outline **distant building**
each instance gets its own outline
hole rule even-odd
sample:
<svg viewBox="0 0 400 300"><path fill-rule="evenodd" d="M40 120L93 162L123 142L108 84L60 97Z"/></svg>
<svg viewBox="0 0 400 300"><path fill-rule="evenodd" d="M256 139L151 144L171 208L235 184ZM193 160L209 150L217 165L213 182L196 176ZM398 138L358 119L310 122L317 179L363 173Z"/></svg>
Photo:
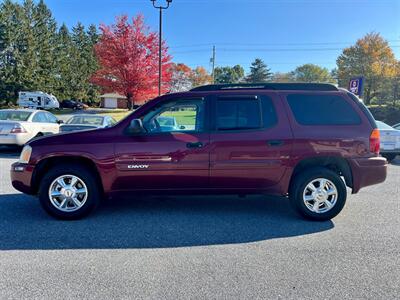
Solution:
<svg viewBox="0 0 400 300"><path fill-rule="evenodd" d="M127 101L127 97L116 93L107 93L100 96L101 100L100 102L100 106L104 108L120 108L124 109L128 108Z"/></svg>

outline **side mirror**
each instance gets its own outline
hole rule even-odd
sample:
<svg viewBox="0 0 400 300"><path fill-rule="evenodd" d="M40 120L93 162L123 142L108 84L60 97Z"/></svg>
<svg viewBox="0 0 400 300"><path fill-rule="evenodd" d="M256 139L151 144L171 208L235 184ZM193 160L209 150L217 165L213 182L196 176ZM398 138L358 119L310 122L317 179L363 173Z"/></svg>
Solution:
<svg viewBox="0 0 400 300"><path fill-rule="evenodd" d="M128 128L128 132L131 134L137 134L145 132L145 130L143 126L142 120L138 119L134 119L130 122L130 126Z"/></svg>
<svg viewBox="0 0 400 300"><path fill-rule="evenodd" d="M55 123L59 124L63 124L65 122L62 120L57 120L57 122Z"/></svg>

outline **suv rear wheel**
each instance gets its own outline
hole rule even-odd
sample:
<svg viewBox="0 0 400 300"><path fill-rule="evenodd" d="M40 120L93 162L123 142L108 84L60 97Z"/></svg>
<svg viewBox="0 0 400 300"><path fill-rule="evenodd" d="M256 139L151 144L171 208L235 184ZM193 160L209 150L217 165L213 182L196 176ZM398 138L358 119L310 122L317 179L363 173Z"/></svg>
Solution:
<svg viewBox="0 0 400 300"><path fill-rule="evenodd" d="M51 216L60 219L68 220L79 219L87 215L98 205L101 196L94 174L85 167L78 165L69 166L63 165L51 168L42 179L39 191L39 199L42 206Z"/></svg>
<svg viewBox="0 0 400 300"><path fill-rule="evenodd" d="M299 214L308 219L319 221L323 221L331 219L340 213L344 206L346 201L347 195L346 187L343 181L337 173L325 168L314 168L300 173L295 177L290 190L290 201L292 206Z"/></svg>

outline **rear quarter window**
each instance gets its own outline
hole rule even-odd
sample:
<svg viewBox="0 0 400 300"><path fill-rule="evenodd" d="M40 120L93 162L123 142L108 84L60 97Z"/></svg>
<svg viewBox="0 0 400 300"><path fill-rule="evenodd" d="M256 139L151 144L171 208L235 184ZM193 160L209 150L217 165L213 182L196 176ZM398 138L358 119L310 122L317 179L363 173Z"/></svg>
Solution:
<svg viewBox="0 0 400 300"><path fill-rule="evenodd" d="M311 95L301 94L291 94L286 97L291 110L297 122L302 125L357 125L361 124L361 119L351 104L347 102L347 100L337 95L321 95L315 94Z"/></svg>

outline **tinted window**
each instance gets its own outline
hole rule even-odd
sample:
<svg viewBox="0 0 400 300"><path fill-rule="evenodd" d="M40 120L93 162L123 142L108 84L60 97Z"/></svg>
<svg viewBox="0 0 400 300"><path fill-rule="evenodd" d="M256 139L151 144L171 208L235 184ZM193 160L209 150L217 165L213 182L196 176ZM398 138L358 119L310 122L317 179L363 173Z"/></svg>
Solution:
<svg viewBox="0 0 400 300"><path fill-rule="evenodd" d="M355 125L361 123L361 119L350 104L346 100L339 96L335 95L314 95L292 94L287 96L288 103L298 123L304 125Z"/></svg>
<svg viewBox="0 0 400 300"><path fill-rule="evenodd" d="M277 117L275 109L271 98L264 96L261 97L262 107L262 111L263 127L267 128L273 126L278 123L277 122Z"/></svg>
<svg viewBox="0 0 400 300"><path fill-rule="evenodd" d="M230 130L253 129L261 127L261 121L260 102L257 97L249 97L247 98L219 98L217 102L217 107L216 112L217 116L216 120L217 130Z"/></svg>

